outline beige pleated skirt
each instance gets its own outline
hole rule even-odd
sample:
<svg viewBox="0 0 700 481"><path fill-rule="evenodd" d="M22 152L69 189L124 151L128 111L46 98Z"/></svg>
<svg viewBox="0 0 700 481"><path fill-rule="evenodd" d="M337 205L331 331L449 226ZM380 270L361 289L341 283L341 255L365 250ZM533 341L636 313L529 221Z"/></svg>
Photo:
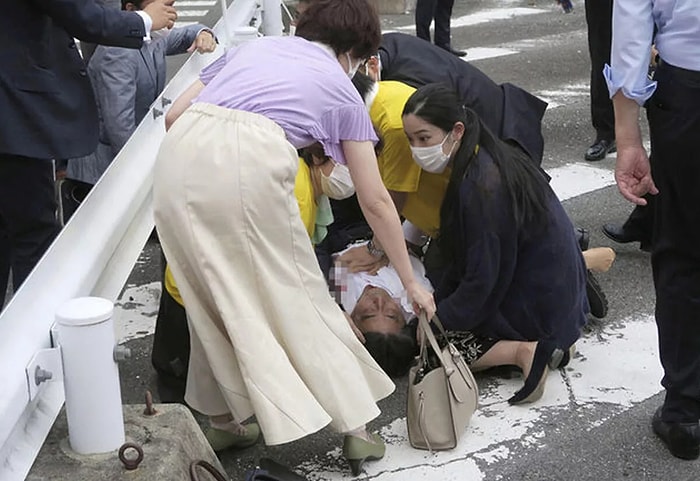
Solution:
<svg viewBox="0 0 700 481"><path fill-rule="evenodd" d="M157 158L154 181L154 204L156 224L161 242L190 318L191 352L185 401L193 408L209 416L230 413L240 422L255 414L268 444L280 444L298 439L329 425L340 432L356 429L380 414L376 402L394 392L394 385L359 342L329 293L300 216L293 190L298 163L297 153L277 124L263 116L204 104L193 104L166 134Z"/></svg>

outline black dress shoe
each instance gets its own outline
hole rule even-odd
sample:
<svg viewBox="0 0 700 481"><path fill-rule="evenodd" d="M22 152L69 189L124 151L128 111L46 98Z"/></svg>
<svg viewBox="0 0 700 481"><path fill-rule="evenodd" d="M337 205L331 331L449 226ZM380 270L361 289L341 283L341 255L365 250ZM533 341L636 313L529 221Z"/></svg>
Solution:
<svg viewBox="0 0 700 481"><path fill-rule="evenodd" d="M467 55L467 51L457 50L452 48L448 46L439 46L442 48L452 54L458 57L463 57Z"/></svg>
<svg viewBox="0 0 700 481"><path fill-rule="evenodd" d="M575 227L575 234L576 238L582 252L583 251L588 250L590 241L590 235L588 230L584 228L580 227Z"/></svg>
<svg viewBox="0 0 700 481"><path fill-rule="evenodd" d="M601 140L598 140L588 148L584 156L585 160L592 161L596 161L604 159L608 153L612 153L616 152L616 144L614 140L599 139Z"/></svg>
<svg viewBox="0 0 700 481"><path fill-rule="evenodd" d="M602 228L602 233L607 237L615 242L623 244L633 242L640 242L640 249L649 253L651 249L651 243L647 236L644 235L637 231L630 229L626 229L622 226L611 224L605 224Z"/></svg>
<svg viewBox="0 0 700 481"><path fill-rule="evenodd" d="M652 422L652 427L654 432L666 445L672 455L678 458L686 460L693 460L700 458L700 426L698 422L692 423L672 423L664 421L661 419L662 407L659 407L655 413Z"/></svg>
<svg viewBox="0 0 700 481"><path fill-rule="evenodd" d="M596 278L595 278L590 270L587 271L586 290L591 315L592 315L600 319L604 318L608 312L608 300Z"/></svg>

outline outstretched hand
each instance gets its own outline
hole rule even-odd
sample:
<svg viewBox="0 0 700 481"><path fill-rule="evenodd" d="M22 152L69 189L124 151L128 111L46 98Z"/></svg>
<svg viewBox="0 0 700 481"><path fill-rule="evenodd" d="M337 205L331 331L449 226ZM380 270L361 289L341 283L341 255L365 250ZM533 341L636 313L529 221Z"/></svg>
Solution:
<svg viewBox="0 0 700 481"><path fill-rule="evenodd" d="M642 144L628 147L618 147L617 159L615 171L615 177L620 193L628 200L638 205L644 206L648 203L642 196L649 194L655 195L659 192L653 181L650 164L647 154Z"/></svg>
<svg viewBox="0 0 700 481"><path fill-rule="evenodd" d="M436 312L436 305L432 293L430 292L418 282L414 282L405 288L412 303L414 311L417 315L421 310L424 311L429 322L434 316Z"/></svg>

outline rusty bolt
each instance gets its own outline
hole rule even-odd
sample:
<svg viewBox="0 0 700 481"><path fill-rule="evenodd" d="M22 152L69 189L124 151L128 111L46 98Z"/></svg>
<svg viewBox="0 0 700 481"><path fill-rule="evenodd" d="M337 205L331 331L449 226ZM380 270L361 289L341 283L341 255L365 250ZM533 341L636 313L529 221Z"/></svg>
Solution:
<svg viewBox="0 0 700 481"><path fill-rule="evenodd" d="M120 448L118 452L118 456L120 460L124 466L126 470L133 470L137 469L140 463L142 462L144 455L142 448L138 445L134 443L128 442L123 444ZM125 453L128 449L132 449L136 451L137 455L135 458L126 457Z"/></svg>
<svg viewBox="0 0 700 481"><path fill-rule="evenodd" d="M146 407L143 413L144 415L151 416L157 414L157 410L153 407L153 401L152 394L148 389L145 394L145 399Z"/></svg>

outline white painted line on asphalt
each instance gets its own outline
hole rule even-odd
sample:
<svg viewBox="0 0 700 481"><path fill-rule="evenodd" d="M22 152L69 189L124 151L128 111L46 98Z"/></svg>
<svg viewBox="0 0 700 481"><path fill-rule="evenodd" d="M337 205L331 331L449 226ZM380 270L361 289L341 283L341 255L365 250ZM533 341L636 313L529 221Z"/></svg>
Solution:
<svg viewBox="0 0 700 481"><path fill-rule="evenodd" d="M471 14L458 17L451 19L451 29L491 22L497 20L504 20L520 16L537 14L547 12L547 10L532 8L515 7L517 8L508 8L492 9L480 11ZM411 30L415 31L415 24L397 27L397 29L402 31Z"/></svg>
<svg viewBox="0 0 700 481"><path fill-rule="evenodd" d="M174 27L184 27L197 24L200 22L190 21L185 21L183 22L175 22Z"/></svg>
<svg viewBox="0 0 700 481"><path fill-rule="evenodd" d="M405 418L399 418L381 430L381 435L388 446L383 460L366 464L366 477L375 481L399 481L419 479L435 479L460 481L485 479L479 467L508 458L511 454L510 449L521 447L535 449L541 446L547 425L542 421L563 410L594 405L606 405L616 414L654 395L661 390L659 382L663 373L658 359L656 329L652 316L624 319L620 327L608 328L600 335L582 339L577 342L578 353L564 372L550 372L543 398L536 403L525 407L514 407L507 404L507 398L522 386L522 379L501 379L486 375L482 378L487 384L480 390L480 406L456 448L449 451L430 453L411 448L408 441ZM315 460L302 464L300 468L310 480L330 481L351 479L341 457L340 449L336 448Z"/></svg>
<svg viewBox="0 0 700 481"><path fill-rule="evenodd" d="M176 6L178 9L178 14L181 7L198 7L213 6L217 4L217 0L185 0L181 1L177 1Z"/></svg>
<svg viewBox="0 0 700 481"><path fill-rule="evenodd" d="M161 282L152 282L151 283L138 286L131 286L127 287L115 305L114 316L115 331L117 342L121 343L153 334L155 327L155 323L158 312L161 292Z"/></svg>
<svg viewBox="0 0 700 481"><path fill-rule="evenodd" d="M588 100L590 93L589 84L579 82L572 84L566 85L557 89L543 90L535 92L534 95L535 95L548 103L547 110L552 110L579 100L584 99Z"/></svg>
<svg viewBox="0 0 700 481"><path fill-rule="evenodd" d="M210 10L179 10L178 13L178 17L201 17L206 16L209 11Z"/></svg>
<svg viewBox="0 0 700 481"><path fill-rule="evenodd" d="M563 201L615 184L614 175L612 170L595 167L582 163L574 163L551 169L546 172L552 177L550 184L552 188L562 202Z"/></svg>
<svg viewBox="0 0 700 481"><path fill-rule="evenodd" d="M519 53L518 51L510 49L497 47L475 47L467 49L467 55L461 58L466 62L470 62L487 59L501 57Z"/></svg>

